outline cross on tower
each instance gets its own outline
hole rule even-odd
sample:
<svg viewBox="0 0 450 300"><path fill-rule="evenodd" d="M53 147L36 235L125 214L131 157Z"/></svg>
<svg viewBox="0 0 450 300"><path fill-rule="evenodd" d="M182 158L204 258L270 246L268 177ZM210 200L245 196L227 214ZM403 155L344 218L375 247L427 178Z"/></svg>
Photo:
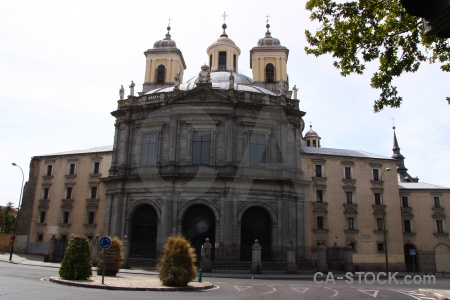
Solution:
<svg viewBox="0 0 450 300"><path fill-rule="evenodd" d="M266 23L270 22L269 21L270 16L267 14L266 17L267 18Z"/></svg>
<svg viewBox="0 0 450 300"><path fill-rule="evenodd" d="M395 126L395 118L392 118L392 125Z"/></svg>
<svg viewBox="0 0 450 300"><path fill-rule="evenodd" d="M172 19L170 17L168 20L168 26L170 26L170 23Z"/></svg>
<svg viewBox="0 0 450 300"><path fill-rule="evenodd" d="M226 19L226 18L228 15L224 12L222 16L224 20L224 24Z"/></svg>

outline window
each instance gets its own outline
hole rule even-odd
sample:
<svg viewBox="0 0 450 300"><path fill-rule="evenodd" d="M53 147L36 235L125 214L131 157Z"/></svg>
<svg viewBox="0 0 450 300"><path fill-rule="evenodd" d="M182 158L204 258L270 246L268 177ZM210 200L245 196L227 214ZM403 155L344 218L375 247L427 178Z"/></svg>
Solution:
<svg viewBox="0 0 450 300"><path fill-rule="evenodd" d="M307 146L310 147L310 140L307 141Z"/></svg>
<svg viewBox="0 0 450 300"><path fill-rule="evenodd" d="M322 166L323 165L315 165L315 177L323 177Z"/></svg>
<svg viewBox="0 0 450 300"><path fill-rule="evenodd" d="M316 140L311 141L313 142L313 147L317 147L316 142Z"/></svg>
<svg viewBox="0 0 450 300"><path fill-rule="evenodd" d="M401 199L402 203L402 207L407 208L409 207L409 200L407 196L402 196Z"/></svg>
<svg viewBox="0 0 450 300"><path fill-rule="evenodd" d="M69 213L68 211L64 211L63 214L62 223L64 224L68 224L69 222Z"/></svg>
<svg viewBox="0 0 450 300"><path fill-rule="evenodd" d="M381 205L382 203L381 198L381 194L379 193L374 193L374 198L376 206L377 205Z"/></svg>
<svg viewBox="0 0 450 300"><path fill-rule="evenodd" d="M68 173L70 175L74 175L75 173L75 165L76 167L75 163L71 163L69 164Z"/></svg>
<svg viewBox="0 0 450 300"><path fill-rule="evenodd" d="M65 193L65 199L72 199L72 194L73 188L71 187L67 187Z"/></svg>
<svg viewBox="0 0 450 300"><path fill-rule="evenodd" d="M270 83L274 82L274 73L275 73L274 69L275 69L273 64L270 63L266 65L265 76L266 74L266 82Z"/></svg>
<svg viewBox="0 0 450 300"><path fill-rule="evenodd" d="M43 188L42 197L42 199L48 199L49 197L49 188Z"/></svg>
<svg viewBox="0 0 450 300"><path fill-rule="evenodd" d="M324 229L324 217L322 216L318 216L316 220L317 222L317 229Z"/></svg>
<svg viewBox="0 0 450 300"><path fill-rule="evenodd" d="M92 186L90 192L90 199L97 199L97 188L96 186Z"/></svg>
<svg viewBox="0 0 450 300"><path fill-rule="evenodd" d="M46 170L46 171L45 175L48 176L52 176L52 165L47 165Z"/></svg>
<svg viewBox="0 0 450 300"><path fill-rule="evenodd" d="M354 242L349 242L348 245L349 246L353 249L352 250L356 252L356 243Z"/></svg>
<svg viewBox="0 0 450 300"><path fill-rule="evenodd" d="M353 193L351 192L346 192L346 203L353 203Z"/></svg>
<svg viewBox="0 0 450 300"><path fill-rule="evenodd" d="M141 154L141 160L140 162L142 166L146 166L155 164L156 163L157 153L157 133L146 133L142 135Z"/></svg>
<svg viewBox="0 0 450 300"><path fill-rule="evenodd" d="M255 133L251 132L249 136L249 164L252 166L264 166L266 161L266 151L265 153L266 138L265 134L259 133Z"/></svg>
<svg viewBox="0 0 450 300"><path fill-rule="evenodd" d="M355 229L354 219L353 217L349 217L348 219L347 217L347 223L348 229Z"/></svg>
<svg viewBox="0 0 450 300"><path fill-rule="evenodd" d="M441 203L440 198L439 196L435 196L433 197L434 207L438 208L441 207Z"/></svg>
<svg viewBox="0 0 450 300"><path fill-rule="evenodd" d="M218 69L221 70L226 70L226 53L225 51L221 51L219 52L218 63Z"/></svg>
<svg viewBox="0 0 450 300"><path fill-rule="evenodd" d="M45 223L45 219L46 213L45 211L41 211L39 215L39 218L38 222L41 223Z"/></svg>
<svg viewBox="0 0 450 300"><path fill-rule="evenodd" d="M351 167L345 167L344 169L344 173L345 179L352 179L352 171Z"/></svg>
<svg viewBox="0 0 450 300"><path fill-rule="evenodd" d="M211 70L212 67L212 55L210 55L209 60L209 64Z"/></svg>
<svg viewBox="0 0 450 300"><path fill-rule="evenodd" d="M379 181L379 169L372 169L372 174L374 182L375 181Z"/></svg>
<svg viewBox="0 0 450 300"><path fill-rule="evenodd" d="M66 242L67 240L67 235L61 235L61 241Z"/></svg>
<svg viewBox="0 0 450 300"><path fill-rule="evenodd" d="M192 164L209 164L210 160L210 153L211 137L211 133L206 131L193 131L192 156Z"/></svg>
<svg viewBox="0 0 450 300"><path fill-rule="evenodd" d="M377 230L383 230L383 220L382 218L378 218L376 219L377 225Z"/></svg>
<svg viewBox="0 0 450 300"><path fill-rule="evenodd" d="M323 190L316 190L316 201L319 202L323 202Z"/></svg>
<svg viewBox="0 0 450 300"><path fill-rule="evenodd" d="M99 174L100 168L100 162L94 162L93 164L93 168L92 173L95 174Z"/></svg>
<svg viewBox="0 0 450 300"><path fill-rule="evenodd" d="M166 69L164 65L160 65L157 67L156 82L157 83L161 83L161 84L165 82L165 77Z"/></svg>
<svg viewBox="0 0 450 300"><path fill-rule="evenodd" d="M237 58L235 54L233 56L233 68L234 72L236 72L237 62Z"/></svg>
<svg viewBox="0 0 450 300"><path fill-rule="evenodd" d="M379 252L383 252L385 251L385 247L384 243L377 243L377 249Z"/></svg>
<svg viewBox="0 0 450 300"><path fill-rule="evenodd" d="M404 220L403 222L404 228L404 232L407 233L411 233L412 231L412 224L411 220Z"/></svg>
<svg viewBox="0 0 450 300"><path fill-rule="evenodd" d="M444 233L444 225L443 220L437 220L435 221L436 225L436 232L439 233Z"/></svg>
<svg viewBox="0 0 450 300"><path fill-rule="evenodd" d="M88 212L88 222L86 223L90 224L94 224L95 216L95 212Z"/></svg>
<svg viewBox="0 0 450 300"><path fill-rule="evenodd" d="M38 242L42 242L43 240L43 234L37 234L37 240Z"/></svg>

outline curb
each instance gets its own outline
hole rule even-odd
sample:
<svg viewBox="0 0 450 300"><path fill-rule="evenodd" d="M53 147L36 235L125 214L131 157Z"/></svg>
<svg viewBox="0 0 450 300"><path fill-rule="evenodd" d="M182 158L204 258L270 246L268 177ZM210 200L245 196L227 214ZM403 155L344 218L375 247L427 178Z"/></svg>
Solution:
<svg viewBox="0 0 450 300"><path fill-rule="evenodd" d="M423 289L419 289L420 292L430 297L432 297L438 300L450 300L450 298L439 293L435 292L431 290Z"/></svg>
<svg viewBox="0 0 450 300"><path fill-rule="evenodd" d="M61 278L53 276L48 278L50 281L55 283L67 285L80 287L100 289L111 290L117 290L140 291L183 291L202 290L211 289L215 286L211 284L205 286L197 287L190 286L182 287L164 287L166 286L158 287L127 287L113 286L93 284L89 284L67 280L59 279Z"/></svg>

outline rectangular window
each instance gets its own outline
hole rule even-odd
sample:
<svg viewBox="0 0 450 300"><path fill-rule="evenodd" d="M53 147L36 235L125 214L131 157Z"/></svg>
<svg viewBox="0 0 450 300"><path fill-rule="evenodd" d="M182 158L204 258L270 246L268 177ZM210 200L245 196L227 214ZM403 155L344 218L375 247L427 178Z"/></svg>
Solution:
<svg viewBox="0 0 450 300"><path fill-rule="evenodd" d="M351 192L346 192L346 203L353 203L353 193Z"/></svg>
<svg viewBox="0 0 450 300"><path fill-rule="evenodd" d="M316 201L319 202L323 202L323 190L316 190Z"/></svg>
<svg viewBox="0 0 450 300"><path fill-rule="evenodd" d="M72 187L67 187L65 193L65 199L72 199L72 191L73 191Z"/></svg>
<svg viewBox="0 0 450 300"><path fill-rule="evenodd" d="M372 169L373 180L375 181L379 181L379 169Z"/></svg>
<svg viewBox="0 0 450 300"><path fill-rule="evenodd" d="M67 240L67 235L61 235L61 241L66 242Z"/></svg>
<svg viewBox="0 0 450 300"><path fill-rule="evenodd" d="M351 167L345 167L344 170L345 179L352 179L352 172Z"/></svg>
<svg viewBox="0 0 450 300"><path fill-rule="evenodd" d="M377 249L379 252L383 252L385 251L385 247L384 243L377 243Z"/></svg>
<svg viewBox="0 0 450 300"><path fill-rule="evenodd" d="M404 227L404 232L407 233L411 233L412 231L412 227L411 220L405 220L403 221Z"/></svg>
<svg viewBox="0 0 450 300"><path fill-rule="evenodd" d="M75 163L70 163L69 165L68 174L70 175L74 175L75 173L75 165L76 167Z"/></svg>
<svg viewBox="0 0 450 300"><path fill-rule="evenodd" d="M436 232L439 233L444 233L444 227L443 220L436 220Z"/></svg>
<svg viewBox="0 0 450 300"><path fill-rule="evenodd" d="M381 194L379 193L374 193L374 198L376 206L377 205L381 205L382 203L381 198Z"/></svg>
<svg viewBox="0 0 450 300"><path fill-rule="evenodd" d="M95 212L88 212L88 224L94 224L95 216Z"/></svg>
<svg viewBox="0 0 450 300"><path fill-rule="evenodd" d="M142 135L141 154L141 159L140 164L143 166L153 165L156 163L157 153L157 133L146 133Z"/></svg>
<svg viewBox="0 0 450 300"><path fill-rule="evenodd" d="M46 170L46 171L45 175L48 176L52 176L52 165L47 165Z"/></svg>
<svg viewBox="0 0 450 300"><path fill-rule="evenodd" d="M440 197L436 196L434 198L433 196L434 207L438 208L442 206L441 205Z"/></svg>
<svg viewBox="0 0 450 300"><path fill-rule="evenodd" d="M235 54L233 56L233 68L234 72L238 71L236 70L237 64L237 58Z"/></svg>
<svg viewBox="0 0 450 300"><path fill-rule="evenodd" d="M378 218L376 219L377 223L377 230L383 230L383 220L382 218Z"/></svg>
<svg viewBox="0 0 450 300"><path fill-rule="evenodd" d="M90 199L97 199L97 188L98 187L94 186L92 188L91 186L90 195Z"/></svg>
<svg viewBox="0 0 450 300"><path fill-rule="evenodd" d="M353 229L355 228L354 219L353 217L349 217L348 219L347 217L347 221L348 229Z"/></svg>
<svg viewBox="0 0 450 300"><path fill-rule="evenodd" d="M225 51L221 51L219 52L218 69L221 70L226 70L226 53Z"/></svg>
<svg viewBox="0 0 450 300"><path fill-rule="evenodd" d="M402 207L407 208L409 207L409 200L407 196L403 196L401 197L402 203Z"/></svg>
<svg viewBox="0 0 450 300"><path fill-rule="evenodd" d="M48 199L49 197L49 188L43 188L42 199Z"/></svg>
<svg viewBox="0 0 450 300"><path fill-rule="evenodd" d="M209 60L209 64L211 70L212 67L212 55L210 55Z"/></svg>
<svg viewBox="0 0 450 300"><path fill-rule="evenodd" d="M45 219L46 213L45 211L41 211L39 215L39 221L37 222L41 223L45 223Z"/></svg>
<svg viewBox="0 0 450 300"><path fill-rule="evenodd" d="M37 236L37 240L38 242L42 242L43 240L43 234L38 234Z"/></svg>
<svg viewBox="0 0 450 300"><path fill-rule="evenodd" d="M251 132L249 136L249 164L252 166L265 166L266 160L266 138L265 134Z"/></svg>
<svg viewBox="0 0 450 300"><path fill-rule="evenodd" d="M323 177L322 166L323 165L315 165L315 177Z"/></svg>
<svg viewBox="0 0 450 300"><path fill-rule="evenodd" d="M92 173L95 174L99 174L100 170L100 162L94 162L93 165L93 169Z"/></svg>
<svg viewBox="0 0 450 300"><path fill-rule="evenodd" d="M193 131L192 156L192 164L209 164L210 160L211 133L208 131Z"/></svg>
<svg viewBox="0 0 450 300"><path fill-rule="evenodd" d="M66 211L64 212L63 213L62 223L64 224L68 224L69 222L69 213L70 212Z"/></svg>
<svg viewBox="0 0 450 300"><path fill-rule="evenodd" d="M317 229L324 229L324 217L322 216L318 216L316 220L317 222Z"/></svg>

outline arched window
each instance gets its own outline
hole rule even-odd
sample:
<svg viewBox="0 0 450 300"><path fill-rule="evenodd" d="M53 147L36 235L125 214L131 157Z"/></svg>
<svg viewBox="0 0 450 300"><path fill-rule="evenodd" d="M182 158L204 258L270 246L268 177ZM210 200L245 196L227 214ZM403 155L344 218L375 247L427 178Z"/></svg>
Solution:
<svg viewBox="0 0 450 300"><path fill-rule="evenodd" d="M165 81L165 77L166 69L164 65L159 65L157 68L156 79L156 83L164 83Z"/></svg>
<svg viewBox="0 0 450 300"><path fill-rule="evenodd" d="M266 77L266 82L274 82L274 74L275 69L273 64L270 63L266 65L265 73Z"/></svg>

